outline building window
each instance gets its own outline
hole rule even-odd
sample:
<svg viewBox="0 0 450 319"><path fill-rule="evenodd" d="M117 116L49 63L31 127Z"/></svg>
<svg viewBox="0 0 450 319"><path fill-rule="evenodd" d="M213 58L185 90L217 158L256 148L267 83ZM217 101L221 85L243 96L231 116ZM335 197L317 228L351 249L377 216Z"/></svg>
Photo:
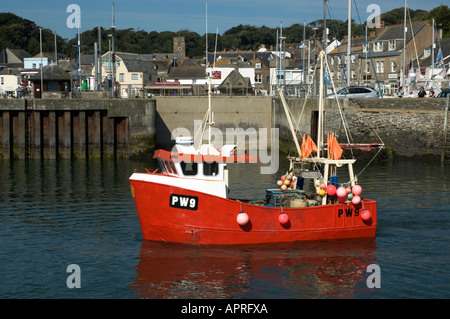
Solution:
<svg viewBox="0 0 450 319"><path fill-rule="evenodd" d="M255 74L255 83L262 83L262 74Z"/></svg>
<svg viewBox="0 0 450 319"><path fill-rule="evenodd" d="M218 163L214 162L211 163L203 162L203 174L207 176L216 176L219 172L219 167Z"/></svg>
<svg viewBox="0 0 450 319"><path fill-rule="evenodd" d="M355 71L351 71L351 78L354 79L356 74L355 75Z"/></svg>
<svg viewBox="0 0 450 319"><path fill-rule="evenodd" d="M366 62L365 69L365 73L370 73L370 69L371 63L370 62Z"/></svg>
<svg viewBox="0 0 450 319"><path fill-rule="evenodd" d="M384 42L381 41L373 43L373 51L376 52L382 52L383 50L383 43Z"/></svg>
<svg viewBox="0 0 450 319"><path fill-rule="evenodd" d="M124 73L120 73L119 76L119 82L124 82Z"/></svg>
<svg viewBox="0 0 450 319"><path fill-rule="evenodd" d="M369 52L368 51L368 45L369 44L365 43L363 45L363 53Z"/></svg>
<svg viewBox="0 0 450 319"><path fill-rule="evenodd" d="M32 66L33 69L36 69L36 63L33 63Z"/></svg>
<svg viewBox="0 0 450 319"><path fill-rule="evenodd" d="M388 50L391 51L395 50L395 40L391 40L390 39L389 44Z"/></svg>
<svg viewBox="0 0 450 319"><path fill-rule="evenodd" d="M377 73L384 73L384 61L377 61L376 64L376 69Z"/></svg>
<svg viewBox="0 0 450 319"><path fill-rule="evenodd" d="M4 77L0 77L0 84L3 85L4 83Z"/></svg>
<svg viewBox="0 0 450 319"><path fill-rule="evenodd" d="M255 68L257 69L261 69L261 63L255 63Z"/></svg>
<svg viewBox="0 0 450 319"><path fill-rule="evenodd" d="M391 68L391 72L395 72L396 71L396 67L397 65L396 60L391 60L390 63Z"/></svg>
<svg viewBox="0 0 450 319"><path fill-rule="evenodd" d="M333 66L334 66L334 57L331 57L330 60L330 65Z"/></svg>
<svg viewBox="0 0 450 319"><path fill-rule="evenodd" d="M135 73L131 75L131 79L134 80L138 80L138 74L135 74Z"/></svg>
<svg viewBox="0 0 450 319"><path fill-rule="evenodd" d="M198 171L197 163L195 162L185 162L183 161L179 164L181 164L181 168L183 173L183 175L197 175L197 169Z"/></svg>
<svg viewBox="0 0 450 319"><path fill-rule="evenodd" d="M56 81L49 81L47 85L47 91L58 91L58 82Z"/></svg>

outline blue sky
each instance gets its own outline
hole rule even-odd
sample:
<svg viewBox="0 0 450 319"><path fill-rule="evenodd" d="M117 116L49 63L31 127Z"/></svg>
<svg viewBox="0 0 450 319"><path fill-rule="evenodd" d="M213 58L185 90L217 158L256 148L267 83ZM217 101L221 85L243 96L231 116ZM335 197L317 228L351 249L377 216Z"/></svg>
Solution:
<svg viewBox="0 0 450 319"><path fill-rule="evenodd" d="M116 15L116 29L123 29L132 28L136 30L153 31L177 31L183 29L187 29L203 35L206 29L206 5L208 9L208 33L215 33L217 29L219 34L239 24L246 24L258 26L279 27L281 23L286 27L296 23L302 24L323 18L323 1L319 0L185 0L74 0L67 1L40 0L25 0L21 1L2 1L0 12L11 12L25 18L33 21L40 27L51 29L64 38L72 38L76 36L76 30L67 27L66 21L70 14L65 11L70 4L77 4L81 9L81 31L90 30L98 26L107 28L111 26L112 3L114 2ZM381 8L381 13L404 6L404 0L355 0L360 17L363 21L371 14L366 12L368 4L376 4ZM348 0L328 0L333 19L347 20ZM408 7L415 10L420 9L428 11L442 4L444 0L408 0ZM353 18L358 21L354 0L352 0Z"/></svg>

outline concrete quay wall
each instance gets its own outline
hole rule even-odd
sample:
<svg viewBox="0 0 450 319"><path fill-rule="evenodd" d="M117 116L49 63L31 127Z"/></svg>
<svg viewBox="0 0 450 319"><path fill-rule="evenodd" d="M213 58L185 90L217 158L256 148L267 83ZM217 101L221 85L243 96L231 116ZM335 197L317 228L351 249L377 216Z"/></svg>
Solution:
<svg viewBox="0 0 450 319"><path fill-rule="evenodd" d="M33 159L120 158L137 157L148 152L154 146L155 134L155 100L81 99L5 99L0 101L0 159Z"/></svg>
<svg viewBox="0 0 450 319"><path fill-rule="evenodd" d="M194 135L194 121L202 121L208 108L208 97L156 97L151 99L0 99L0 159L34 159L119 158L141 157L150 154L155 146L170 149L173 145L175 135ZM400 156L441 155L446 99L386 98L380 99L338 100L347 122L353 142L358 143L382 142ZM272 148L282 144L286 147L295 148L281 101L275 97L214 97L211 104L215 123L212 133L212 141L217 147L231 143L237 144L239 149L252 150L267 146ZM314 135L317 128L318 99L288 99L287 103L300 132ZM325 131L337 132L340 143L346 140L336 100L328 98L325 102ZM275 142L271 139L271 128L278 128L279 139ZM207 141L207 132L202 139Z"/></svg>
<svg viewBox="0 0 450 319"><path fill-rule="evenodd" d="M445 109L446 99L392 98L383 99L359 99L355 100L345 99L326 99L324 105L325 115L324 122L325 132L332 131L336 133L340 142L347 142L339 111L338 102L346 120L353 143L383 143L397 155L404 156L440 155L442 150ZM253 127L259 134L259 129L267 127L267 135L268 147L272 145L270 135L270 128L278 128L280 142L293 149L295 148L286 115L279 98L275 97L212 97L212 110L214 114L215 127L225 135L227 127L235 131L239 128L243 129L241 137L246 139L245 147L249 150L258 146L248 142L249 131ZM161 97L156 99L157 118L156 123L156 140L158 145L166 148L174 143L171 134L177 128L187 128L193 133L194 120L202 119L208 107L208 97ZM294 119L294 126L298 126L300 132L316 135L318 116L318 99L287 99L287 103ZM222 145L214 143L217 147Z"/></svg>

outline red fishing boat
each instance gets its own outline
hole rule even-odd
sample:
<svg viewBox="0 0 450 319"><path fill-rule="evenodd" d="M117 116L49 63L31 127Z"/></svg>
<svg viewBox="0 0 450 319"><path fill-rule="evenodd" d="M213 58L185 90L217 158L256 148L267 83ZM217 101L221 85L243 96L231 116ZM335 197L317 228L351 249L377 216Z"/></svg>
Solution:
<svg viewBox="0 0 450 319"><path fill-rule="evenodd" d="M219 150L209 143L196 148L191 137L178 138L173 151L157 150L154 155L159 164L159 170L133 173L129 179L143 236L145 240L195 244L249 244L287 242L310 240L375 237L377 222L377 205L376 201L363 197L353 170L354 159L341 159L342 149L333 134L328 134L327 144L322 141L323 133L320 116L323 111L323 95L320 89L319 112L318 148L309 136L304 135L301 148L292 124L283 94L280 89L280 95L298 151L299 156L290 158L291 164L288 171L278 180L277 187L265 189L265 200L249 201L228 197L228 163L239 163L244 164L258 161L253 156L236 154L235 145L225 145ZM337 170L348 166L349 181L337 184ZM305 180L312 180L314 193L308 194L304 185ZM209 125L213 124L210 102L207 116ZM375 147L371 144L363 147Z"/></svg>

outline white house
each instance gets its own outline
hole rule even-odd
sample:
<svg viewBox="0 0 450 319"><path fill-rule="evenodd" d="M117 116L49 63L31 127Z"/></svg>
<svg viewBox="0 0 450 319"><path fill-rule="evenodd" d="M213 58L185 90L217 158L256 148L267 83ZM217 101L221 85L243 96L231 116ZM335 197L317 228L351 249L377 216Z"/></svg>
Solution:
<svg viewBox="0 0 450 319"><path fill-rule="evenodd" d="M0 94L1 96L14 97L18 97L18 90L20 87L21 80L20 71L14 69L6 68L1 71L0 72Z"/></svg>
<svg viewBox="0 0 450 319"><path fill-rule="evenodd" d="M51 63L53 62L53 60L48 58L49 57L30 57L28 58L24 58L24 68L27 69L40 69L42 62L42 67L46 66Z"/></svg>

